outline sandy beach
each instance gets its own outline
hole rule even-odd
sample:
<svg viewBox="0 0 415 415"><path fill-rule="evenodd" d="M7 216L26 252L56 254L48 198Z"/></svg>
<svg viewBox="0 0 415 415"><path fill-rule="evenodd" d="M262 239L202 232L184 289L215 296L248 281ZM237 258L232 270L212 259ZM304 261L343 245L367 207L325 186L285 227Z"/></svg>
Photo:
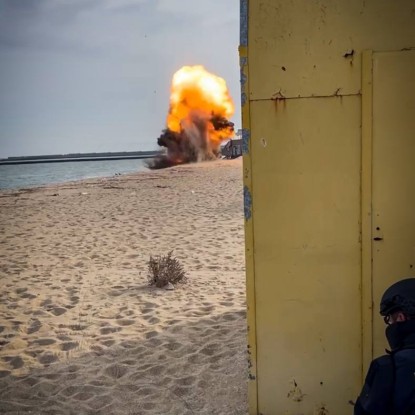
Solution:
<svg viewBox="0 0 415 415"><path fill-rule="evenodd" d="M0 282L0 414L247 414L246 326L242 178L242 160L236 159L179 166L173 168L30 189L0 192ZM151 255L166 255L171 250L183 265L189 281L170 290L149 287L147 279L147 264Z"/></svg>

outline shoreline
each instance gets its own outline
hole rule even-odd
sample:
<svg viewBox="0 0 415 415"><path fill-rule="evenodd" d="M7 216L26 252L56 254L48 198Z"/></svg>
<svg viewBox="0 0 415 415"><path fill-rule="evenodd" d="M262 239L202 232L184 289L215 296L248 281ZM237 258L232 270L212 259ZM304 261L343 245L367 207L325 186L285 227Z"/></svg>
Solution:
<svg viewBox="0 0 415 415"><path fill-rule="evenodd" d="M9 413L29 407L40 413L51 411L55 413L93 413L193 414L247 414L246 322L242 188L242 160L236 159L177 166L163 170L139 172L38 187L23 191L4 189L0 192L2 242L0 276L4 287L0 304L0 412ZM147 263L150 255L163 255L170 251L185 267L189 281L171 291L149 287L147 280Z"/></svg>
<svg viewBox="0 0 415 415"><path fill-rule="evenodd" d="M84 177L69 179L65 178L61 179L58 178L56 182L52 181L46 181L46 178L41 174L35 179L41 181L38 183L34 183L28 180L24 183L20 185L16 183L16 187L0 187L0 193L6 191L17 191L23 189L29 189L42 188L50 186L56 186L75 183L86 180L108 179L122 175L142 173L143 172L148 172L150 171L144 164L141 166L135 166L135 170L133 169L121 172L115 171L102 174L101 172L85 171L85 174L92 176L90 177ZM10 168L18 168L18 166L10 165L4 165L0 167L4 169ZM36 166L47 167L51 164L45 162L44 166L41 164L37 164ZM5 180L9 179L11 181L17 181L16 177L5 178ZM120 161L136 160L140 160L138 159L124 159ZM30 168L35 166L29 164L25 167ZM94 160L95 162L104 161L102 160ZM106 162L111 162L111 160L104 160ZM69 163L73 163L72 159ZM117 162L121 160L113 160ZM63 173L61 171L58 176ZM63 163L67 165L68 163ZM1 182L0 186L2 186Z"/></svg>
<svg viewBox="0 0 415 415"><path fill-rule="evenodd" d="M111 152L100 152L59 154L27 156L12 156L5 158L0 158L0 165L15 165L24 164L47 163L54 163L74 161L76 162L81 161L92 161L134 159L140 159L153 158L163 153L159 150L148 150L146 151L133 151Z"/></svg>

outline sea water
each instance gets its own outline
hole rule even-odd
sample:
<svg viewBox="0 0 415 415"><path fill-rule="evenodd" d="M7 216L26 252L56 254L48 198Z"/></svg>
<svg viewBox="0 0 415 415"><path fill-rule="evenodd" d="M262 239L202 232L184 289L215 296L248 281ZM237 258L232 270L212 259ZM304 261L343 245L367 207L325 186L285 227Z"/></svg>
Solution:
<svg viewBox="0 0 415 415"><path fill-rule="evenodd" d="M0 165L0 189L17 189L35 187L46 185L99 177L110 177L119 174L147 171L146 160L142 159L124 159L122 160L108 160L88 161L45 163L10 165Z"/></svg>

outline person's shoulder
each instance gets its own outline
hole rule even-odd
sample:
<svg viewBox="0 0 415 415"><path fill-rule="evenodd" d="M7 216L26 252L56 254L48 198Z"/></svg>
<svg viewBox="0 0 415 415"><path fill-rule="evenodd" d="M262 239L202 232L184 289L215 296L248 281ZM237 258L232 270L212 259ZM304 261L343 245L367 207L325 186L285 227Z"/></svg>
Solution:
<svg viewBox="0 0 415 415"><path fill-rule="evenodd" d="M372 365L375 369L377 367L382 368L393 365L392 358L393 357L389 354L386 354L376 358L372 361L371 367Z"/></svg>
<svg viewBox="0 0 415 415"><path fill-rule="evenodd" d="M384 355L377 358L372 361L366 376L364 386L358 399L357 408L359 409L355 409L355 414L363 414L390 415L390 398L393 390L394 370L393 361L389 355Z"/></svg>
<svg viewBox="0 0 415 415"><path fill-rule="evenodd" d="M413 348L406 348L398 351L394 354L394 358L396 366L400 369L404 368L407 371L412 371L413 374L415 370L415 349Z"/></svg>
<svg viewBox="0 0 415 415"><path fill-rule="evenodd" d="M395 353L396 355L400 354L401 355L406 355L408 356L415 355L415 346L410 346L412 347L405 347L399 350Z"/></svg>
<svg viewBox="0 0 415 415"><path fill-rule="evenodd" d="M386 354L376 358L371 362L369 369L366 376L365 383L371 385L375 383L384 383L388 379L393 377L394 363L390 355Z"/></svg>

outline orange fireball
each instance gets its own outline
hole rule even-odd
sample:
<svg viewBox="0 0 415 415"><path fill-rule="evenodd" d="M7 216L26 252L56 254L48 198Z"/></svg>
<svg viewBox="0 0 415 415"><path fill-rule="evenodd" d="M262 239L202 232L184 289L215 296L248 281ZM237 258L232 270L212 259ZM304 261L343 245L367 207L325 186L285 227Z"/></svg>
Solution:
<svg viewBox="0 0 415 415"><path fill-rule="evenodd" d="M205 70L203 66L198 65L196 66L184 66L174 74L171 87L170 106L169 113L167 119L167 126L169 130L180 133L193 123L195 119L204 120L208 142L214 147L218 146L220 142L233 136L233 128L216 129L214 123L214 119L228 119L234 114L234 105L228 91L225 80Z"/></svg>

